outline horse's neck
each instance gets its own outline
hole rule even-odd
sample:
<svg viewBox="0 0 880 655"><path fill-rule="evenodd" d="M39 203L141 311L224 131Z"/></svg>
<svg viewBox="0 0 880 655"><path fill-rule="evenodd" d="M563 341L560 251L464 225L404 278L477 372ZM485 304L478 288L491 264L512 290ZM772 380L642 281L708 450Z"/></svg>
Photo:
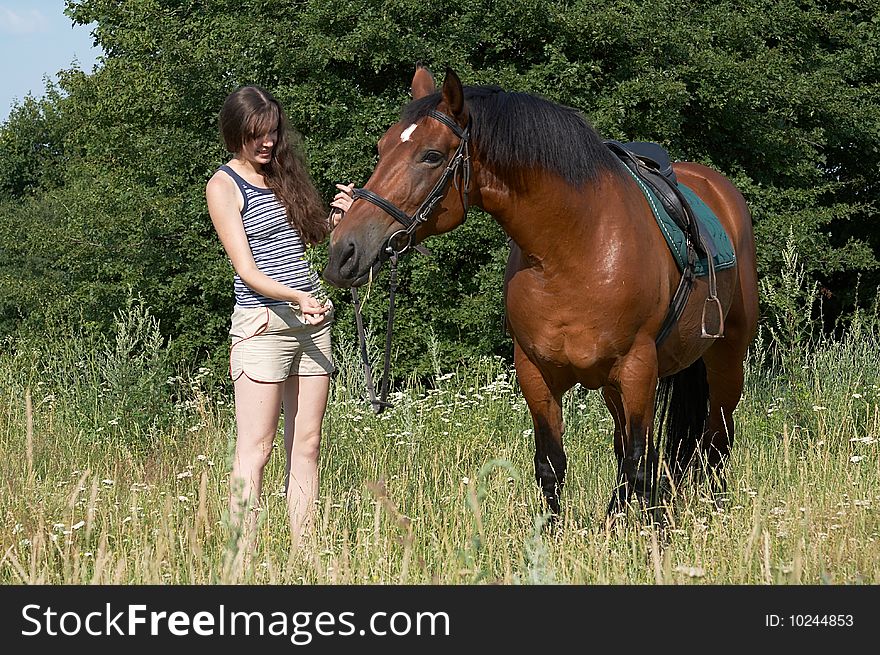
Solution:
<svg viewBox="0 0 880 655"><path fill-rule="evenodd" d="M515 192L508 186L497 180L481 186L480 197L480 207L495 218L502 228L524 253L544 256L561 247L570 252L572 242L582 241L587 244L595 231L602 230L608 202L599 198L607 198L606 180L576 189L557 177L547 175L524 192ZM606 194L600 194L600 188L606 190Z"/></svg>

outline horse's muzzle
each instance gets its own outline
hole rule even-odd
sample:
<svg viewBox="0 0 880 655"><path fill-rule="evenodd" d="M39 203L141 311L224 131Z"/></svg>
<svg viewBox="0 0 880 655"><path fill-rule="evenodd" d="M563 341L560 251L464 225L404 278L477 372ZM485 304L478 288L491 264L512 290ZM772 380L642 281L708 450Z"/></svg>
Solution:
<svg viewBox="0 0 880 655"><path fill-rule="evenodd" d="M335 244L331 243L329 250L329 260L322 274L323 279L334 287L343 288L359 287L367 283L371 277L371 273L375 274L381 264L381 257L364 257L361 251L353 241L343 241Z"/></svg>

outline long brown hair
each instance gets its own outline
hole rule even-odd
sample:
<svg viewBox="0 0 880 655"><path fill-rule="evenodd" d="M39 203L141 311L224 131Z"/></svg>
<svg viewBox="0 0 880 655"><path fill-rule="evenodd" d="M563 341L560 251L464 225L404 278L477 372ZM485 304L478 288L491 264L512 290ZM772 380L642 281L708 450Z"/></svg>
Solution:
<svg viewBox="0 0 880 655"><path fill-rule="evenodd" d="M320 243L329 233L328 212L316 189L307 169L299 135L289 124L283 110L277 100L266 89L253 85L241 87L230 94L223 103L219 118L221 135L229 152L237 154L241 152L246 142L277 129L277 136L271 161L261 169L267 186L274 191L279 200L285 207L288 221L300 234L306 244Z"/></svg>

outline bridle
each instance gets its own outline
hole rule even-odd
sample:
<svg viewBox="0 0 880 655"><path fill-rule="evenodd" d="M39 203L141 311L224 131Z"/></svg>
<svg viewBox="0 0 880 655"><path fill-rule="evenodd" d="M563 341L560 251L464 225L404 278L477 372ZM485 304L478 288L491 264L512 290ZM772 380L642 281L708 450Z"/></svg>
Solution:
<svg viewBox="0 0 880 655"><path fill-rule="evenodd" d="M359 297L356 288L352 287L351 291L361 354L364 368L366 385L374 412L378 414L391 405L387 401L389 381L391 346L393 330L395 295L397 287L397 266L399 257L411 248L427 254L427 250L414 244L416 230L429 219L438 203L446 195L446 187L451 182L453 187L460 192L463 210L462 222L466 219L469 207L468 197L472 170L469 150L470 122L463 128L447 115L432 109L427 115L448 127L460 140L459 144L442 175L427 196L411 216L387 199L366 188L354 188L353 200L365 200L380 208L403 226L388 237L378 256L387 255L390 262L389 291L389 305L387 317L383 375L380 398L376 396L368 353Z"/></svg>
<svg viewBox="0 0 880 655"><path fill-rule="evenodd" d="M448 116L436 110L431 110L427 115L447 126L461 140L443 174L412 216L408 214L385 198L366 188L357 188L352 191L354 200L363 199L377 206L404 226L390 236L383 251L389 255L402 254L412 245L414 234L418 227L429 219L437 203L445 196L445 189L451 178L454 187L460 191L465 219L469 208L468 197L471 173L469 150L470 120L464 129ZM398 249L398 241L401 236L407 241Z"/></svg>

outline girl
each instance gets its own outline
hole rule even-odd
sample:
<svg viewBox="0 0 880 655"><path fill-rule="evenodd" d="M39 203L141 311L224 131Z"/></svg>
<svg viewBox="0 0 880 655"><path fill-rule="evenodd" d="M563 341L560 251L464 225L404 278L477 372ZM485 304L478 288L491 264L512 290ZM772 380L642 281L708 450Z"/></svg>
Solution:
<svg viewBox="0 0 880 655"><path fill-rule="evenodd" d="M322 423L328 398L332 362L330 329L333 318L332 303L316 298L319 291L318 276L304 257L305 246L321 242L350 205L352 185L336 185L339 191L331 204L334 219L332 224L306 168L304 159L293 143L294 135L278 102L265 89L247 85L229 94L220 111L220 133L232 158L215 172L206 186L206 199L212 222L234 268L235 306L231 322L230 373L234 381L237 439L230 483L229 518L251 537L266 467L283 407L285 448L287 459L285 484L291 533L294 545L298 542L309 519L318 489L318 462Z"/></svg>

